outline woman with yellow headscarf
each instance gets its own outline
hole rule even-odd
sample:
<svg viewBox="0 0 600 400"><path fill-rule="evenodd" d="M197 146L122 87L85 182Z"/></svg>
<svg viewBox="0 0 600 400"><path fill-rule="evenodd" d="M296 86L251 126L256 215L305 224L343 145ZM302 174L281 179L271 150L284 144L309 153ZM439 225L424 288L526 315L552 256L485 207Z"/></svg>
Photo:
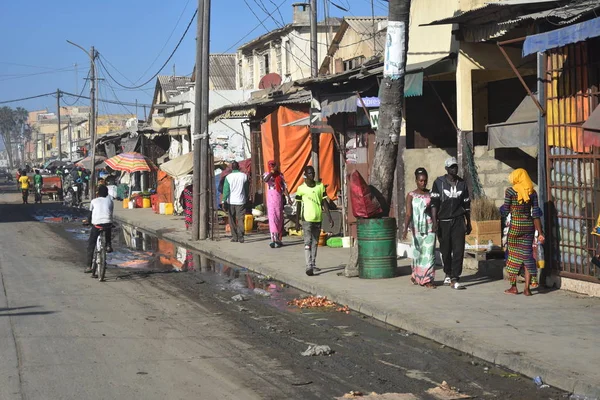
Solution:
<svg viewBox="0 0 600 400"><path fill-rule="evenodd" d="M503 216L511 215L511 220L507 238L508 257L506 267L510 280L511 287L504 292L508 294L519 294L517 287L517 277L521 269L525 267L525 284L524 295L531 296L530 288L532 277L537 277L537 267L533 255L533 242L536 230L539 232L538 239L543 244L544 238L540 219L543 213L539 207L537 194L533 187L533 183L525 169L519 168L512 172L509 177L509 182L513 185L506 190L504 204L501 208Z"/></svg>

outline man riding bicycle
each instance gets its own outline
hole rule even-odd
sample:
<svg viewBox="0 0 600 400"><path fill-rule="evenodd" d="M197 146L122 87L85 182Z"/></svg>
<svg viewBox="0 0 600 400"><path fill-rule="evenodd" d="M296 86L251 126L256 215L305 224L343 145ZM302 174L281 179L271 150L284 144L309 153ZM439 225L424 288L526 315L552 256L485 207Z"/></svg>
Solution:
<svg viewBox="0 0 600 400"><path fill-rule="evenodd" d="M90 202L90 216L88 221L91 221L91 228L87 251L87 267L84 272L89 273L93 272L91 266L98 237L101 231L105 230L106 246L106 253L112 253L111 238L111 231L113 220L113 211L114 207L112 199L108 195L108 189L105 185L98 188L98 197L94 199Z"/></svg>

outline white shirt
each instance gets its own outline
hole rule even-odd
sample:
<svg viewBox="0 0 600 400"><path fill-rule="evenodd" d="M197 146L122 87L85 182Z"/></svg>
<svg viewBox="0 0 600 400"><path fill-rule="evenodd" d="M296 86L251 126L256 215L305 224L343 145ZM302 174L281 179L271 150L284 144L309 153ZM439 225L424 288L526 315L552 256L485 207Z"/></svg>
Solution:
<svg viewBox="0 0 600 400"><path fill-rule="evenodd" d="M229 184L230 193L229 194L229 204L234 205L244 205L246 202L245 189L245 185L248 179L247 174L237 171L239 172L233 172L227 175L225 179Z"/></svg>
<svg viewBox="0 0 600 400"><path fill-rule="evenodd" d="M91 224L94 225L108 224L113 222L113 209L114 207L112 199L109 197L100 197L93 199L90 203L90 210L92 213Z"/></svg>

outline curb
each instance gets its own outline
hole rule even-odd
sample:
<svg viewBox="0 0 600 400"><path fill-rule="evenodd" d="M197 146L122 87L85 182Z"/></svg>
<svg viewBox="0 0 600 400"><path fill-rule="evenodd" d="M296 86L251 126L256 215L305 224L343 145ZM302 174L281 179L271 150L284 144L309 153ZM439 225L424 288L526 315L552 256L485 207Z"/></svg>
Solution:
<svg viewBox="0 0 600 400"><path fill-rule="evenodd" d="M487 343L479 340L449 332L443 328L426 322L409 314L398 312L391 312L353 296L346 291L319 288L317 279L313 285L303 279L287 276L280 271L215 248L200 248L197 243L190 240L184 240L169 232L162 232L142 226L135 222L125 217L115 215L115 220L135 227L159 238L202 253L211 258L219 259L239 266L243 265L251 271L267 276L303 291L316 295L326 296L331 300L337 303L346 305L351 309L385 323L410 332L494 364L502 366L529 377L541 376L545 383L570 393L583 394L600 398L600 386L596 383L582 380L573 372L560 371L553 365L548 366L536 364L518 355L515 348L515 353L495 350L493 343Z"/></svg>

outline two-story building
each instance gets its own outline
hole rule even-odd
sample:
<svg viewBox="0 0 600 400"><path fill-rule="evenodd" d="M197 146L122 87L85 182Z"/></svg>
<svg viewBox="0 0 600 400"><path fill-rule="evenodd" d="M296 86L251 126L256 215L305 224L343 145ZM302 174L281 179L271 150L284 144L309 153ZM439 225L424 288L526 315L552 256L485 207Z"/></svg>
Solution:
<svg viewBox="0 0 600 400"><path fill-rule="evenodd" d="M307 4L293 4L293 22L254 39L238 48L236 79L238 89L262 89L268 86L261 87L261 79L270 74L278 74L280 79L279 83L289 82L304 78L310 77L311 73L310 54L310 10ZM322 63L327 54L328 49L343 20L337 18L328 18L318 23L317 30L317 38L318 66Z"/></svg>

